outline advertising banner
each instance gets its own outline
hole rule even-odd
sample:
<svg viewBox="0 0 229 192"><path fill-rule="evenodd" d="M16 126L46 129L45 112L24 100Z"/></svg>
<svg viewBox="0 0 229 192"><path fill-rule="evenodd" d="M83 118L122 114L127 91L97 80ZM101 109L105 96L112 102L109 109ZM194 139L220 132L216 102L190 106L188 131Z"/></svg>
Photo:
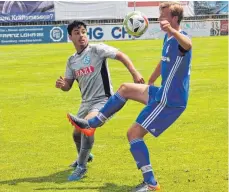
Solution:
<svg viewBox="0 0 229 192"><path fill-rule="evenodd" d="M87 33L89 41L98 41L117 40L124 40L139 39L143 39L162 38L163 34L160 29L156 31L153 32L153 35L150 31L151 28L155 28L156 25L152 24L149 25L149 28L145 34L138 38L132 36L128 34L122 25L116 25L112 24L110 25L88 25L87 28ZM158 23L156 27L160 28ZM72 42L69 40L68 38L68 42Z"/></svg>
<svg viewBox="0 0 229 192"><path fill-rule="evenodd" d="M181 25L182 30L183 30L188 33L191 37L210 36L211 22L207 21L196 21L192 22L182 22Z"/></svg>
<svg viewBox="0 0 229 192"><path fill-rule="evenodd" d="M194 1L194 11L195 15L209 15L224 14L228 14L228 1Z"/></svg>
<svg viewBox="0 0 229 192"><path fill-rule="evenodd" d="M67 28L66 24L61 26L28 26L6 27L0 27L0 45L9 44L23 44L46 43L71 42L68 38ZM147 31L139 38L133 37L127 33L122 25L117 25L113 24L107 25L89 25L87 28L87 33L89 41L98 41L121 40L144 39L160 39L164 38L165 32L161 31L159 23L150 23ZM224 35L228 34L228 20L208 21L182 22L181 25L182 29L188 33L190 37L213 36Z"/></svg>
<svg viewBox="0 0 229 192"><path fill-rule="evenodd" d="M127 34L127 33L122 25L96 25L90 26L90 24L87 28L88 32L88 37L90 41L96 41L117 40L121 40L142 39L160 39L164 38L164 34L166 34L162 31L161 31L159 23L150 23L147 31L141 37L137 38ZM197 21L193 22L182 22L181 25L182 29L188 33L190 37L210 36L211 33L212 23L211 21ZM220 26L220 21L214 21L218 23L218 26ZM220 34L220 29L219 32Z"/></svg>
<svg viewBox="0 0 229 192"><path fill-rule="evenodd" d="M1 23L6 22L21 22L40 21L53 21L55 20L54 7L54 2L52 1L0 1L0 21Z"/></svg>
<svg viewBox="0 0 229 192"><path fill-rule="evenodd" d="M220 35L228 35L228 20L221 20L220 23Z"/></svg>
<svg viewBox="0 0 229 192"><path fill-rule="evenodd" d="M211 25L210 28L210 36L219 36L220 34L220 21L216 21L212 20L213 21L209 21L210 25Z"/></svg>
<svg viewBox="0 0 229 192"><path fill-rule="evenodd" d="M47 43L67 42L67 31L66 26L62 25L64 26L30 26L4 27L0 27L0 45L9 44L26 44Z"/></svg>

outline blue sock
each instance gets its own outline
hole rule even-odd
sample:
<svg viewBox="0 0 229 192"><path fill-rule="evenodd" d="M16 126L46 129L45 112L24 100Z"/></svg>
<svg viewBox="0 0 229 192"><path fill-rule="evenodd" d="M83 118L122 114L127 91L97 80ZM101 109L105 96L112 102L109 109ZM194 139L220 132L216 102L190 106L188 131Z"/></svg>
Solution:
<svg viewBox="0 0 229 192"><path fill-rule="evenodd" d="M101 125L110 117L115 113L121 109L125 104L127 100L121 96L117 91L113 96L111 96L105 105L99 112L99 114L95 117L88 120L89 126L95 128Z"/></svg>
<svg viewBox="0 0 229 192"><path fill-rule="evenodd" d="M148 148L147 147L142 139L135 139L130 142L130 150L136 162L138 169L141 169L144 179L144 181L148 183L149 184L156 185L157 183L154 177L154 176L151 164L150 164Z"/></svg>

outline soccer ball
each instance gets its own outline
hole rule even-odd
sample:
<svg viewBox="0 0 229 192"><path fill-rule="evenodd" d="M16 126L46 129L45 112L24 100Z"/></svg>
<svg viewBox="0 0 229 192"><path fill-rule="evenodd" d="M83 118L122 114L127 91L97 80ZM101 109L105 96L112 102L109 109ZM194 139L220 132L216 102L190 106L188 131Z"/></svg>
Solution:
<svg viewBox="0 0 229 192"><path fill-rule="evenodd" d="M149 22L146 16L142 14L142 13L138 11L133 11L135 12L128 13L125 17L123 23L123 25L128 34L133 35L131 36L139 37L145 33L148 28Z"/></svg>

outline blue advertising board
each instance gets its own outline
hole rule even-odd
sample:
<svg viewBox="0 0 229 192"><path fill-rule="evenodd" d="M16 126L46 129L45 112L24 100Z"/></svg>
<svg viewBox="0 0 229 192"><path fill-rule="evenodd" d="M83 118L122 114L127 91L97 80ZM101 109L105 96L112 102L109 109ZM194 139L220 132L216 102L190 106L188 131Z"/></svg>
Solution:
<svg viewBox="0 0 229 192"><path fill-rule="evenodd" d="M42 21L54 21L55 19L54 2L52 1L0 1L0 22L21 22Z"/></svg>
<svg viewBox="0 0 229 192"><path fill-rule="evenodd" d="M26 26L6 27L0 27L0 45L9 44L26 44L45 43L52 43L63 42L67 42L67 32L66 27L67 26L64 25L60 26Z"/></svg>

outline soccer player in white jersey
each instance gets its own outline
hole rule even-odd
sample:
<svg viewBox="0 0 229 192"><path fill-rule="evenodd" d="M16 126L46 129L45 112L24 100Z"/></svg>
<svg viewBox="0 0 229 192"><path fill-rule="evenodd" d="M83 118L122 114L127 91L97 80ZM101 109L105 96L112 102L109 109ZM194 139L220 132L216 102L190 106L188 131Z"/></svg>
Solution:
<svg viewBox="0 0 229 192"><path fill-rule="evenodd" d="M103 107L107 100L113 93L111 81L107 63L107 58L115 59L121 61L127 68L132 76L135 83L144 83L144 80L139 72L135 68L128 56L115 48L104 44L88 44L87 30L85 22L75 21L68 25L68 32L70 40L72 41L76 49L76 53L69 57L66 67L65 77L58 78L56 82L56 87L64 91L69 91L71 88L75 80L77 81L81 92L82 100L77 116L81 118L89 119L97 115L99 110ZM90 153L94 142L94 136L87 136L76 130L74 130L73 137L78 153L78 159L71 165L76 168L72 174L67 178L71 181L81 179L85 174L87 170L86 165L88 160L92 157Z"/></svg>
<svg viewBox="0 0 229 192"><path fill-rule="evenodd" d="M99 112L97 116L88 120L80 119L68 113L69 120L72 122L76 129L89 129L99 127L111 116L122 108L128 99L131 99L137 101L146 105L140 113L135 122L129 129L127 134L130 145L130 151L137 164L137 168L141 169L144 180L141 184L136 187L133 191L140 192L160 190L160 186L154 176L152 167L150 161L148 149L143 139L146 134L149 133L156 137L157 137L166 130L169 126L173 124L186 108L189 94L189 84L192 49L192 44L190 39L187 34L180 27L180 23L183 17L183 8L179 3L171 2L164 2L159 5L160 15L159 19L161 28L166 34L164 40L161 60L150 77L147 85L127 83L122 84L116 94L110 97L108 101L105 105ZM155 81L161 74L162 79L161 86L157 87L153 85Z"/></svg>

